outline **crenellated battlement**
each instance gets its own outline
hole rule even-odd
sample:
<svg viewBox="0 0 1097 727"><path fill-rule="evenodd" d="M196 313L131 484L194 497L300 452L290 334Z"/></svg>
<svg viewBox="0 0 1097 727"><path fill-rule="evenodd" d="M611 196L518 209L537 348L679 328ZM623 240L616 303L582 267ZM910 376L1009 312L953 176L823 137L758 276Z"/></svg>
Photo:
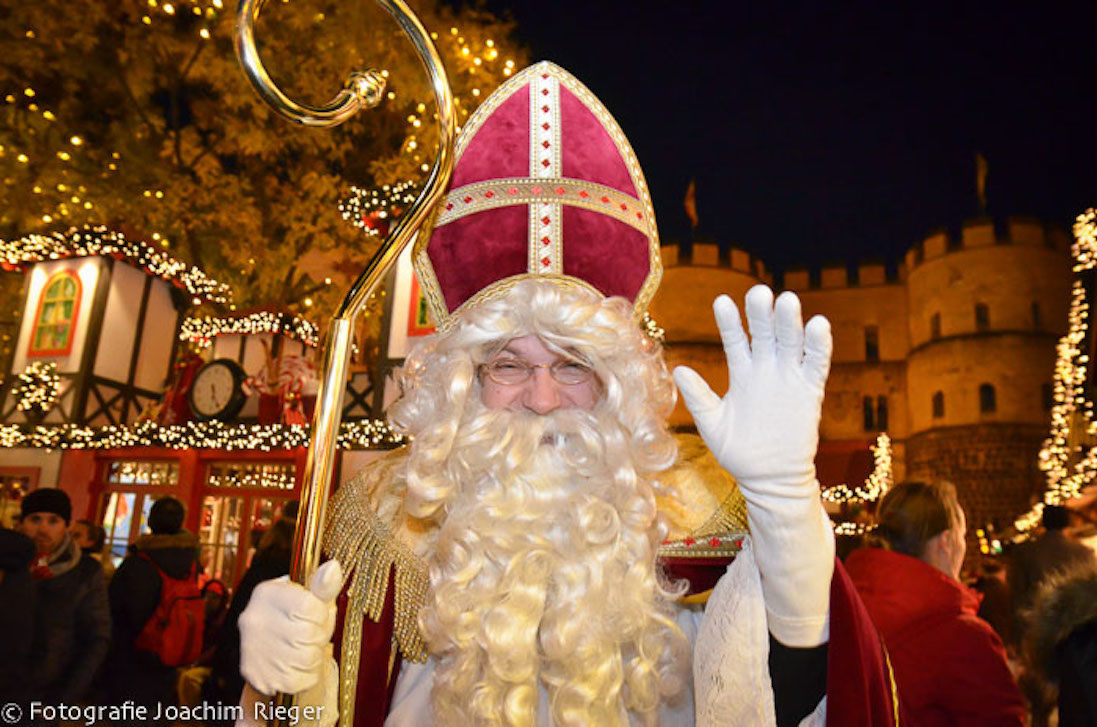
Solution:
<svg viewBox="0 0 1097 727"><path fill-rule="evenodd" d="M958 252L999 246L1044 247L1069 256L1071 240L1064 230L1045 225L1038 220L1026 217L1012 216L1003 221L981 218L965 222L960 230L938 229L910 248L904 258L904 267L909 271L924 263Z"/></svg>
<svg viewBox="0 0 1097 727"><path fill-rule="evenodd" d="M796 266L777 275L779 288L795 291L856 289L878 286L903 284L912 270L925 263L958 252L1005 246L1051 249L1068 257L1071 241L1065 230L1046 225L1034 218L1012 216L1002 220L981 218L968 221L956 231L942 228L932 232L909 249L896 269L889 271L883 260L871 259L853 263L835 262L816 267ZM681 245L674 243L660 247L664 268L717 268L745 274L771 284L775 276L762 259L743 249L734 247L722 252L717 244L708 242L694 242L690 253L683 253Z"/></svg>
<svg viewBox="0 0 1097 727"><path fill-rule="evenodd" d="M761 280L770 280L772 276L763 260L740 248L733 247L722 253L716 243L695 243L691 245L691 251L684 255L680 245L676 244L663 245L661 249L662 261L665 268L682 267L697 267L720 268L753 276Z"/></svg>

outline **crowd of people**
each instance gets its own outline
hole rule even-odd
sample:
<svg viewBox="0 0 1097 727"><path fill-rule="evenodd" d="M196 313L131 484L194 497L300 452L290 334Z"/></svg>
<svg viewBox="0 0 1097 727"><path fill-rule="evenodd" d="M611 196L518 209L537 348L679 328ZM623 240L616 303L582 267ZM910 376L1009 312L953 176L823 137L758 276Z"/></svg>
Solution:
<svg viewBox="0 0 1097 727"><path fill-rule="evenodd" d="M41 487L23 498L16 529L0 528L0 609L4 614L0 644L0 703L19 705L20 717L15 723L54 723L56 715L30 706L141 705L108 723L116 724L171 723L168 707L191 706L201 703L237 705L243 686L239 671L239 637L236 622L256 583L288 573L297 502L289 502L259 540L249 566L232 595L224 584L202 573L198 538L183 527L186 512L180 500L169 496L158 498L148 513L147 531L132 544L116 570L104 549L105 531L91 520L72 520L72 504L65 491Z"/></svg>

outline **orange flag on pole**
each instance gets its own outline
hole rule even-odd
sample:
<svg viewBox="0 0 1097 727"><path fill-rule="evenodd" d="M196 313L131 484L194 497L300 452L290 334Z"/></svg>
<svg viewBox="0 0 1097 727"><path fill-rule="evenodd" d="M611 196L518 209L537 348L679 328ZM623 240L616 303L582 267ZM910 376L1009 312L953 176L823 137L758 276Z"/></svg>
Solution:
<svg viewBox="0 0 1097 727"><path fill-rule="evenodd" d="M684 208L693 228L697 228L699 224L695 192L695 179L691 179L688 185L684 201Z"/></svg>

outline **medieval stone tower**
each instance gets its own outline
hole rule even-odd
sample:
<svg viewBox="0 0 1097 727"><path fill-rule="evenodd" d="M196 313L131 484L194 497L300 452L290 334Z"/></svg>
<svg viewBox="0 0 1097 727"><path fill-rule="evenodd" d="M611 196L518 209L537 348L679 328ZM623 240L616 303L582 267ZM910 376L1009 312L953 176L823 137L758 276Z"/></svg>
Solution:
<svg viewBox="0 0 1097 727"><path fill-rule="evenodd" d="M1026 509L1045 485L1036 465L1039 446L1047 434L1056 341L1066 331L1071 273L1068 235L1029 219L1011 218L1001 225L985 219L968 222L958 234L937 231L909 250L896 274L889 276L881 263L788 270L777 286L800 294L806 318L821 313L831 321L835 339L834 358L823 412L819 466L823 486L838 484L844 470L851 480L870 458L867 449L881 430L893 437L895 477L947 479L955 483L973 526L993 520L1004 526ZM665 280L652 307L653 316L666 331L669 363L693 365L719 393L726 389L723 353L710 311L713 298L724 291L740 304L746 291L757 282L773 283L763 262L738 249L720 258L714 245L695 245L690 260L680 260L677 247L664 247ZM680 403L671 423L688 427L692 422Z"/></svg>

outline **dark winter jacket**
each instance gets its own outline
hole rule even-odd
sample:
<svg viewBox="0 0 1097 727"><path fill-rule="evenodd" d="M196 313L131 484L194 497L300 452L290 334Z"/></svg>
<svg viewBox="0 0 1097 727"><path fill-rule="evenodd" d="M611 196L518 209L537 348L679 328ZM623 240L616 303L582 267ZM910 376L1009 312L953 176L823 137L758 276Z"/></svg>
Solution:
<svg viewBox="0 0 1097 727"><path fill-rule="evenodd" d="M172 535L144 535L135 542L133 552L126 556L112 577L109 589L111 614L113 621L113 642L107 665L110 676L108 687L116 699L133 699L142 705L170 699L175 670L162 664L154 654L136 648L135 641L154 613L159 602L162 579L156 565L172 578L186 578L196 571L198 560L198 540L192 533L183 531Z"/></svg>
<svg viewBox="0 0 1097 727"><path fill-rule="evenodd" d="M954 579L916 558L877 548L854 551L844 564L888 650L900 697L910 713L910 723L922 727L1023 726L1025 711L1020 691L1008 668L1002 641L987 623L975 615L979 602L975 594Z"/></svg>
<svg viewBox="0 0 1097 727"><path fill-rule="evenodd" d="M20 533L0 527L0 612L4 615L0 620L0 703L6 703L26 696L31 688L28 669L34 631L34 621L36 590L28 567L35 553L34 541Z"/></svg>
<svg viewBox="0 0 1097 727"><path fill-rule="evenodd" d="M82 551L67 537L58 555L51 559L50 567L62 572L51 578L35 581L36 599L29 673L32 690L31 696L46 703L74 703L84 697L109 648L111 629L105 582L100 564ZM76 561L70 565L66 560Z"/></svg>
<svg viewBox="0 0 1097 727"><path fill-rule="evenodd" d="M1024 616L1031 608L1035 596L1043 581L1059 572L1070 570L1079 565L1094 562L1094 551L1069 537L1061 530L1049 530L1038 537L1015 548L1009 559L1008 582L1013 601L1015 620L1015 634L1023 634L1029 626L1024 621Z"/></svg>
<svg viewBox="0 0 1097 727"><path fill-rule="evenodd" d="M1046 582L1035 601L1028 638L1034 663L1047 680L1059 686L1059 727L1080 727L1097 725L1097 565L1089 564L1058 575Z"/></svg>

